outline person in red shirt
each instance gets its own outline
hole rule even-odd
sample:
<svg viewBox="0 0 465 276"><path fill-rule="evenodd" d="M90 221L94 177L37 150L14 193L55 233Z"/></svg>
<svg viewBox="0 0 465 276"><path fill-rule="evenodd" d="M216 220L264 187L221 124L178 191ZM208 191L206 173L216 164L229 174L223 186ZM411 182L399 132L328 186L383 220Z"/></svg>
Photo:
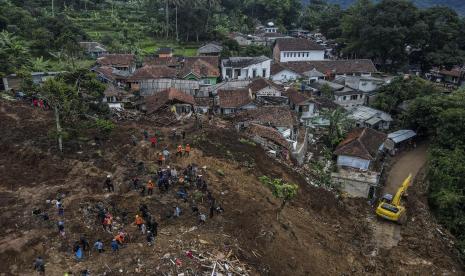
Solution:
<svg viewBox="0 0 465 276"><path fill-rule="evenodd" d="M154 147L156 146L157 142L157 138L155 137L151 137L150 140L151 146Z"/></svg>

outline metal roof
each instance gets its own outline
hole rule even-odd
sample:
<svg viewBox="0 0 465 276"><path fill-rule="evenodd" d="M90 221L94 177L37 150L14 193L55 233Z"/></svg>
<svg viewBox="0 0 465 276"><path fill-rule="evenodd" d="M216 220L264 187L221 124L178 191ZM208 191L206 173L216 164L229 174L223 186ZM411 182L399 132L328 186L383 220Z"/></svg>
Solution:
<svg viewBox="0 0 465 276"><path fill-rule="evenodd" d="M391 139L394 143L398 143L404 141L413 137L417 135L416 134L413 130L399 130L388 134L388 139Z"/></svg>

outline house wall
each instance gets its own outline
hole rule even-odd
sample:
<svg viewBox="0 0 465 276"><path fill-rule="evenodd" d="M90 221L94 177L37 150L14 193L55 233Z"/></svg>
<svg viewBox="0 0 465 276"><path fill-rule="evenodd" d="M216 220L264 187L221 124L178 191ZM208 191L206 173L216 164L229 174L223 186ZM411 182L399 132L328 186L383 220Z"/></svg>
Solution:
<svg viewBox="0 0 465 276"><path fill-rule="evenodd" d="M223 79L229 79L227 78L234 80L235 79L242 80L249 79L253 78L253 71L256 70L256 76L254 77L260 77L269 78L270 74L271 60L267 60L261 63L251 65L247 67L242 68L236 68L226 67L222 66L222 75ZM227 75L227 69L228 69L232 70L232 74L231 79ZM241 72L239 77L237 74L237 70L240 69ZM265 74L263 74L263 70L265 70Z"/></svg>
<svg viewBox="0 0 465 276"><path fill-rule="evenodd" d="M364 182L351 179L342 178L332 175L332 181L335 186L341 191L348 193L349 195L353 197L357 197L368 198L370 187L373 185L370 183Z"/></svg>
<svg viewBox="0 0 465 276"><path fill-rule="evenodd" d="M278 62L280 61L280 58L281 52L278 46L277 45L276 43L275 46L273 48L273 59Z"/></svg>
<svg viewBox="0 0 465 276"><path fill-rule="evenodd" d="M295 80L301 77L300 75L292 71L288 70L283 70L271 76L271 78L273 81L277 81L284 82Z"/></svg>
<svg viewBox="0 0 465 276"><path fill-rule="evenodd" d="M339 155L337 158L337 166L345 166L364 170L368 170L371 161L369 160L359 158L350 156L343 155Z"/></svg>
<svg viewBox="0 0 465 276"><path fill-rule="evenodd" d="M280 97L281 95L281 91L273 87L269 86L268 86L256 92L256 95L259 96L267 96Z"/></svg>
<svg viewBox="0 0 465 276"><path fill-rule="evenodd" d="M346 108L351 107L363 105L366 103L366 96L362 93L355 93L353 94L352 94L340 96L335 95L335 103ZM357 99L352 99L353 96L357 96Z"/></svg>
<svg viewBox="0 0 465 276"><path fill-rule="evenodd" d="M279 58L280 62L304 61L324 60L324 50L311 50L309 51L280 51L279 56L280 54Z"/></svg>

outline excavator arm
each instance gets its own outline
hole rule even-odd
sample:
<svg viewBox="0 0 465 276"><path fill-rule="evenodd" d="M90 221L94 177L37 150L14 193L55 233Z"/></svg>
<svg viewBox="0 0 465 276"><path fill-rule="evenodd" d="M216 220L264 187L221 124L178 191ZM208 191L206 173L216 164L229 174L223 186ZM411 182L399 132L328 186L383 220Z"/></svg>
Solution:
<svg viewBox="0 0 465 276"><path fill-rule="evenodd" d="M394 197L391 203L391 204L395 206L399 206L400 205L400 201L402 197L407 190L410 185L411 185L412 176L410 173L409 176L404 180L402 184L399 188Z"/></svg>

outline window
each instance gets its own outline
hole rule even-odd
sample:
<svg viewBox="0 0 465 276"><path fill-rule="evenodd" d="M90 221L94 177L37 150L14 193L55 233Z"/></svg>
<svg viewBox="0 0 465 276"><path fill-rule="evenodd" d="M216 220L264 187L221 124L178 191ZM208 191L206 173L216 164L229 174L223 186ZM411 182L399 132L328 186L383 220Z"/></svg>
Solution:
<svg viewBox="0 0 465 276"><path fill-rule="evenodd" d="M310 53L308 51L307 53L307 57L309 57Z"/></svg>
<svg viewBox="0 0 465 276"><path fill-rule="evenodd" d="M357 100L358 96L359 95L351 95L350 98L352 100Z"/></svg>
<svg viewBox="0 0 465 276"><path fill-rule="evenodd" d="M257 71L258 70L254 69L252 71L252 76L253 78L257 77Z"/></svg>
<svg viewBox="0 0 465 276"><path fill-rule="evenodd" d="M266 68L263 68L262 71L262 77L266 77L266 72L267 72Z"/></svg>
<svg viewBox="0 0 465 276"><path fill-rule="evenodd" d="M345 101L346 100L346 96L344 96L341 98Z"/></svg>
<svg viewBox="0 0 465 276"><path fill-rule="evenodd" d="M302 56L301 55L300 51L298 54L298 57Z"/></svg>

